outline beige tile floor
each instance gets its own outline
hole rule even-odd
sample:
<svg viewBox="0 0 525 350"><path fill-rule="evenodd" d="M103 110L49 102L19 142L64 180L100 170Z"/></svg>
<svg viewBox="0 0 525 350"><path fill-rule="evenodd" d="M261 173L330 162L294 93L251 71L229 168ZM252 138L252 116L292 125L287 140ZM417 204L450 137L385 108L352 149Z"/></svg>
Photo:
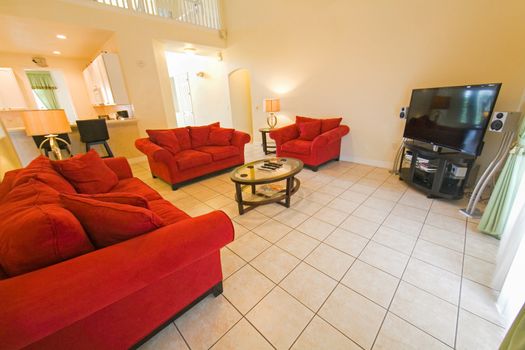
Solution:
<svg viewBox="0 0 525 350"><path fill-rule="evenodd" d="M266 205L239 217L233 197L234 189L228 174L219 175L182 188L173 192L167 184L151 178L146 162L133 165L134 174L159 191L164 197L194 217L216 209L224 210L234 221L237 238L221 251L224 277L224 293L216 298L209 296L146 343L141 349L492 349L497 348L504 334L503 324L494 303L498 292L490 288L498 241L477 232L475 222L469 222L457 212L462 203L433 200L409 188L386 170L348 162L332 162L316 172L305 169L298 176L302 183L301 189L292 199L291 209L276 205ZM263 158L259 145L248 145L246 153L247 160Z"/></svg>

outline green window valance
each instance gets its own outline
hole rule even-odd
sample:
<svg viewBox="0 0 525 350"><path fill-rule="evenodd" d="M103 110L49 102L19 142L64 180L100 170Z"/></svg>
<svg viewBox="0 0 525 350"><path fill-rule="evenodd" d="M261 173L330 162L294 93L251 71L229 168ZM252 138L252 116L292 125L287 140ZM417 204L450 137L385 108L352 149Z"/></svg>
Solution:
<svg viewBox="0 0 525 350"><path fill-rule="evenodd" d="M29 80L32 89L47 90L53 89L57 89L57 88L52 78L50 73L46 71L27 71L26 74Z"/></svg>

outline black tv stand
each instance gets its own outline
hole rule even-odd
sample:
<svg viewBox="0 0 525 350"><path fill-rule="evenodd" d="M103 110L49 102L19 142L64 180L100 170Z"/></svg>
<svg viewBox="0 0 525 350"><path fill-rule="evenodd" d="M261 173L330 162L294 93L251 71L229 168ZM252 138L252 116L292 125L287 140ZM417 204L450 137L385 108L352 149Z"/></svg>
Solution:
<svg viewBox="0 0 525 350"><path fill-rule="evenodd" d="M422 191L430 198L461 199L464 194L464 188L476 157L472 155L452 150L445 151L440 147L437 149L432 145L414 141L405 141L403 147L399 165L399 173L400 179L415 188Z"/></svg>

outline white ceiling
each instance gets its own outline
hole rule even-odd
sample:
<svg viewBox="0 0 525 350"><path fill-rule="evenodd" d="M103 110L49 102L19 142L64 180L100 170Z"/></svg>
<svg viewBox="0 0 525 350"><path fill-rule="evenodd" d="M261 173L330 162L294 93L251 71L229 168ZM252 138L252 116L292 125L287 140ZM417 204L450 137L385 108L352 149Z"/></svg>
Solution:
<svg viewBox="0 0 525 350"><path fill-rule="evenodd" d="M56 22L51 22L27 18L8 16L0 16L0 51L6 52L25 53L48 56L53 55L53 51L57 50L61 52L60 57L79 58L91 58L109 38L113 33L108 31L84 27L73 26ZM67 40L61 40L55 37L59 33L67 36Z"/></svg>

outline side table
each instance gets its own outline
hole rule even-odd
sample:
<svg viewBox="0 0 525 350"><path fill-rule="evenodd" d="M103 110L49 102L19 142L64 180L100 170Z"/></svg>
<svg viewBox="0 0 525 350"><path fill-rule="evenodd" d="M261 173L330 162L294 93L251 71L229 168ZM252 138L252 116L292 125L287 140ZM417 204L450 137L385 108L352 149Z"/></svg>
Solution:
<svg viewBox="0 0 525 350"><path fill-rule="evenodd" d="M264 150L265 155L276 153L276 146L274 145L268 145L267 138L267 134L274 129L270 128L266 127L268 128L260 128L259 131L261 132L262 140L263 152Z"/></svg>

